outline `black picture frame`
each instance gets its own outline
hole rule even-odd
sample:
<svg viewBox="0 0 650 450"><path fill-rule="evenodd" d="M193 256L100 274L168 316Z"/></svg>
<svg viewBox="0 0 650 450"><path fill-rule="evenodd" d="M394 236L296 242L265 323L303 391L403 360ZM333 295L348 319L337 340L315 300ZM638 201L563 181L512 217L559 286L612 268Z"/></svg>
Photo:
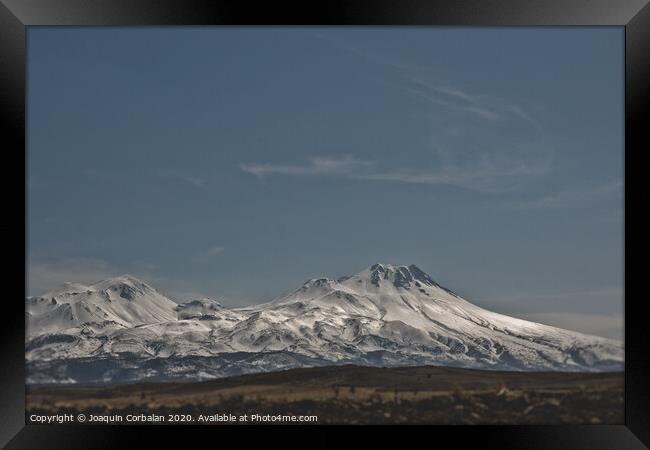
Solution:
<svg viewBox="0 0 650 450"><path fill-rule="evenodd" d="M26 27L42 25L65 26L204 25L423 25L466 26L619 26L625 29L625 424L618 426L595 425L583 426L469 426L436 427L434 434L429 427L412 427L407 431L410 438L420 437L453 439L454 445L474 444L502 448L603 448L622 449L643 448L650 443L650 358L647 350L650 346L646 293L643 289L647 272L648 222L643 218L644 200L649 198L644 176L647 169L644 152L650 150L648 116L650 76L650 7L647 0L567 0L560 2L545 0L347 0L312 0L308 2L268 2L189 0L0 0L0 110L2 115L5 197L11 201L5 212L5 240L15 244L15 250L5 256L8 266L5 282L13 288L2 304L3 317L0 344L0 443L8 448L69 448L132 447L149 436L150 426L25 425L24 328L24 303L19 300L25 293L25 245L20 250L20 241L26 244L25 121ZM180 428L154 427L159 440L169 446L181 442L186 445L185 431L202 434L211 433L223 438L225 427L186 427ZM338 445L338 436L309 427L316 437L311 444ZM285 433L286 427L266 427L255 430L266 436L293 436ZM248 440L252 435L247 427L233 427L227 432ZM375 427L375 431L404 430L400 427ZM346 432L369 433L345 428ZM24 223L18 219L21 210Z"/></svg>

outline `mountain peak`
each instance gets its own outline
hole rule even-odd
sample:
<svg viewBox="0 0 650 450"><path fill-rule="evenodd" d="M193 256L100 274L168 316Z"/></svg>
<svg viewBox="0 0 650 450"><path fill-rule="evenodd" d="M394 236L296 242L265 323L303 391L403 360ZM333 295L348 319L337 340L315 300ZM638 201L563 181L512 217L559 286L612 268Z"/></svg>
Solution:
<svg viewBox="0 0 650 450"><path fill-rule="evenodd" d="M117 291L123 291L123 290L143 293L155 291L156 290L136 277L126 274L104 279L89 285L86 285L74 282L66 282L56 288L41 295L41 297L51 297L59 295L72 295L87 292L110 290Z"/></svg>
<svg viewBox="0 0 650 450"><path fill-rule="evenodd" d="M421 283L431 286L438 286L430 276L413 264L409 265L398 265L377 263L370 266L367 270L369 273L370 280L373 285L378 286L382 280L390 281L395 287L408 289L412 283L416 284Z"/></svg>
<svg viewBox="0 0 650 450"><path fill-rule="evenodd" d="M156 291L155 289L137 278L127 274L118 276L106 279L96 283L91 286L91 290L102 291L113 291L118 293L122 297L129 300L133 300L135 296Z"/></svg>
<svg viewBox="0 0 650 450"><path fill-rule="evenodd" d="M404 269L408 270L415 269L421 271L416 265L412 264L408 265L404 265L387 263L376 263L372 265L366 270L371 272L376 271L382 271L395 272L401 270L399 269Z"/></svg>
<svg viewBox="0 0 650 450"><path fill-rule="evenodd" d="M347 281L351 279L357 280L364 279L369 281L374 286L379 287L382 282L386 281L398 288L408 289L413 285L419 288L422 284L426 285L439 287L429 275L413 264L409 265L402 265L382 263L375 263L356 275L346 276L334 279L324 277L312 278L303 283L300 290L305 291L315 289L330 289L335 288L338 283L346 284Z"/></svg>

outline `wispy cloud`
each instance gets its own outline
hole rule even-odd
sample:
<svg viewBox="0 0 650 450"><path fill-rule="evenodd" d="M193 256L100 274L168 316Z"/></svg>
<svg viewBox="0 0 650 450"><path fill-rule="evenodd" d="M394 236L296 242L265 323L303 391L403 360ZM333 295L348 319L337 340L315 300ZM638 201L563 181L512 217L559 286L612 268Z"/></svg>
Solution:
<svg viewBox="0 0 650 450"><path fill-rule="evenodd" d="M208 261L221 253L226 249L222 246L213 246L206 249L201 250L192 258L192 262L196 263L200 263Z"/></svg>
<svg viewBox="0 0 650 450"><path fill-rule="evenodd" d="M176 180L186 183L198 189L203 189L206 185L206 181L202 178L191 174L186 172L175 170L162 170L157 173L161 177L169 179Z"/></svg>
<svg viewBox="0 0 650 450"><path fill-rule="evenodd" d="M434 83L417 76L409 75L404 78L401 83L391 85L400 89L419 101L443 107L457 112L466 113L484 119L497 122L516 121L524 122L539 131L542 127L540 122L529 113L522 106L498 97L482 94L471 93L445 83Z"/></svg>
<svg viewBox="0 0 650 450"><path fill-rule="evenodd" d="M604 184L585 188L576 188L563 190L553 194L530 200L510 203L503 206L510 209L526 210L545 209L563 209L587 207L602 201L617 199L622 200L623 188L623 180L612 180Z"/></svg>
<svg viewBox="0 0 650 450"><path fill-rule="evenodd" d="M302 164L273 164L269 163L253 164L241 164L240 168L244 171L260 177L267 175L319 176L328 175L353 175L359 171L372 167L375 163L360 160L347 155L339 159L333 158L313 158Z"/></svg>
<svg viewBox="0 0 650 450"><path fill-rule="evenodd" d="M484 160L483 162L469 166L442 165L440 169L430 172L425 172L412 169L399 169L359 175L357 178L369 180L390 181L415 184L448 185L485 193L499 193L511 190L514 179L545 173L547 167L544 162L516 162L512 164L493 164Z"/></svg>
<svg viewBox="0 0 650 450"><path fill-rule="evenodd" d="M281 175L299 177L338 177L347 179L433 185L448 185L481 192L490 193L501 192L510 188L509 183L514 179L544 173L547 169L548 161L516 161L512 163L504 162L497 164L488 160L479 160L476 164L460 166L444 160L436 170L426 171L405 167L381 167L376 161L365 161L349 156L338 158L314 158L300 164L276 164L268 163L239 165L242 170L261 178L270 175Z"/></svg>
<svg viewBox="0 0 650 450"><path fill-rule="evenodd" d="M435 66L419 66L360 46L327 33L309 32L311 36L328 42L362 61L386 69L376 72L378 82L400 92L426 107L425 124L429 129L430 140L422 145L431 155L430 169L425 170L421 167L386 167L372 161L364 161L351 156L343 159L331 159L319 158L300 163L293 162L280 164L260 163L240 165L243 170L260 177L267 175L306 176L334 176L352 179L434 185L449 185L484 193L510 192L533 176L540 176L549 173L554 162L554 150L543 140L541 123L531 112L517 102L460 87L449 81L442 80L435 73Z"/></svg>
<svg viewBox="0 0 650 450"><path fill-rule="evenodd" d="M419 101L472 115L491 121L521 120L540 131L542 127L541 122L523 107L515 102L496 96L470 92L448 82L442 81L437 77L431 75L432 68L421 66L400 61L395 57L390 57L320 32L309 32L312 37L329 42L342 50L354 55L362 60L391 70L397 81L393 82L383 82L408 94Z"/></svg>

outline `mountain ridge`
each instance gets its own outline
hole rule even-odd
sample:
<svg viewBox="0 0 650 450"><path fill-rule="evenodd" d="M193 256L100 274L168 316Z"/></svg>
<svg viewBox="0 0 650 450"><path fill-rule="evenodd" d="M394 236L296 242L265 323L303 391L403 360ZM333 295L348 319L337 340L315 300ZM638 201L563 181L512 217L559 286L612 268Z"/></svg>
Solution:
<svg viewBox="0 0 650 450"><path fill-rule="evenodd" d="M323 277L309 279L298 288L266 303L240 308L225 308L216 299L202 298L177 304L137 278L126 275L103 280L88 286L69 283L68 289L26 299L27 320L26 355L29 367L39 368L39 374L27 378L33 382L60 382L87 378L74 364L88 371L93 361L108 366L114 375L101 374L102 379L122 379L127 370L133 378L154 376L160 378L192 377L192 367L197 368L194 379L206 379L234 374L306 366L351 363L379 366L393 366L426 364L507 370L605 371L623 369L623 345L615 341L514 318L480 308L440 285L419 267L376 263L356 274L335 279ZM143 373L128 366L129 358L147 362ZM189 368L187 372L174 369L173 360ZM249 354L247 361L237 359L236 354Z"/></svg>

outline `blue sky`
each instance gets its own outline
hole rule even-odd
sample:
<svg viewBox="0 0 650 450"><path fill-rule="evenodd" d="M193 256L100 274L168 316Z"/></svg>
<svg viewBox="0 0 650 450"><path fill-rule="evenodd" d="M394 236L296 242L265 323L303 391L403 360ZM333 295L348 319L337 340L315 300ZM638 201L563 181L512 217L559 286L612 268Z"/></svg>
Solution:
<svg viewBox="0 0 650 450"><path fill-rule="evenodd" d="M258 303L297 287L309 277L350 275L376 262L418 265L440 283L493 310L608 337L623 338L623 28L615 28L175 28L34 28L28 31L28 252L29 294L38 294L65 281L89 282L125 272L138 276L178 299L206 295L222 298L227 305Z"/></svg>

